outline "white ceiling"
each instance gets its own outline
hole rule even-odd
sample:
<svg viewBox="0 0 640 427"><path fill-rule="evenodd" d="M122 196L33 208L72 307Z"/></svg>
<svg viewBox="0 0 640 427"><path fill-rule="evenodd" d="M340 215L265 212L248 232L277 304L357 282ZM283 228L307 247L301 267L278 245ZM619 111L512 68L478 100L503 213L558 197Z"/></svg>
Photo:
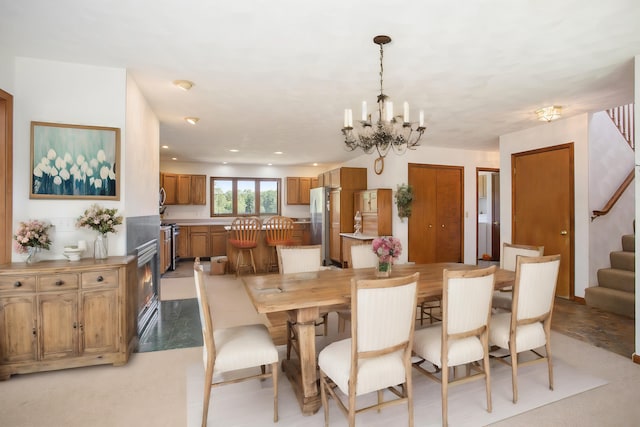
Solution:
<svg viewBox="0 0 640 427"><path fill-rule="evenodd" d="M403 0L327 0L311 2L292 0L215 1L199 0L122 0L100 1L72 0L0 0L0 50L13 55L128 69L160 121L160 143L171 148L160 152L163 158L175 157L183 161L196 161L286 165L343 162L362 153L345 151L341 131L344 108L352 108L357 118L363 99L373 108L379 88L379 50L371 38L382 33L394 39L384 49L385 89L399 112L402 101L409 101L415 119L419 108L425 111L427 129L421 145L497 151L499 135L539 125L534 110L553 104L562 106L565 117L633 102L633 56L640 54L640 2L636 0ZM187 93L170 84L178 78L192 80L196 86ZM182 119L187 116L201 117L197 126L187 125Z"/></svg>

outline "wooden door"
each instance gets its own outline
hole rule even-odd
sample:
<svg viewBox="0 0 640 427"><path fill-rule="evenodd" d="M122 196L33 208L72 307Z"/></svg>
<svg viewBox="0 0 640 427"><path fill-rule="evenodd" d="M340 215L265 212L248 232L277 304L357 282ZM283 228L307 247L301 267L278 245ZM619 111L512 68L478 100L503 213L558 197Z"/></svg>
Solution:
<svg viewBox="0 0 640 427"><path fill-rule="evenodd" d="M5 363L29 361L35 361L37 356L36 337L36 312L35 297L32 295L23 295L0 298L0 363Z"/></svg>
<svg viewBox="0 0 640 427"><path fill-rule="evenodd" d="M177 184L177 204L191 204L191 175L178 175Z"/></svg>
<svg viewBox="0 0 640 427"><path fill-rule="evenodd" d="M0 235L11 236L13 223L12 214L13 170L13 152L12 148L13 122L13 96L5 91L0 90L0 223L1 230ZM12 239L5 237L0 243L0 264L10 263L12 254Z"/></svg>
<svg viewBox="0 0 640 427"><path fill-rule="evenodd" d="M574 296L573 270L574 221L573 158L573 143L561 145L512 155L513 243L544 246L544 255L561 254L561 261L556 296L570 298Z"/></svg>
<svg viewBox="0 0 640 427"><path fill-rule="evenodd" d="M330 259L337 262L341 262L340 220L341 214L341 196L340 191L330 191L330 213L329 248Z"/></svg>
<svg viewBox="0 0 640 427"><path fill-rule="evenodd" d="M68 292L66 293L46 293L38 296L39 341L39 356L40 360L57 359L76 356L78 351L78 296L77 292Z"/></svg>
<svg viewBox="0 0 640 427"><path fill-rule="evenodd" d="M491 208L492 216L491 230L492 246L492 260L496 261L500 261L500 208L500 178L499 171L491 174L491 184L492 182L491 190L492 204Z"/></svg>
<svg viewBox="0 0 640 427"><path fill-rule="evenodd" d="M118 322L117 289L106 289L104 290L82 292L81 300L82 300L81 308L82 312L81 319L82 347L82 354L94 354L109 353L118 351Z"/></svg>
<svg viewBox="0 0 640 427"><path fill-rule="evenodd" d="M455 167L415 164L409 164L408 175L408 183L413 187L414 195L412 206L412 214L408 223L409 237L408 260L418 263L451 262L462 262L463 210L463 168Z"/></svg>

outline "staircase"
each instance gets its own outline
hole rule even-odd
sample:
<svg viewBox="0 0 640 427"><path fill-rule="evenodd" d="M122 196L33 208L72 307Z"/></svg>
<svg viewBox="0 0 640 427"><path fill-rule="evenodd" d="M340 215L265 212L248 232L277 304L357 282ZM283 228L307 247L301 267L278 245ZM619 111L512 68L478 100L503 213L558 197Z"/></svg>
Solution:
<svg viewBox="0 0 640 427"><path fill-rule="evenodd" d="M622 251L615 251L610 253L610 259L611 267L598 270L597 274L598 282L598 286L586 288L585 293L586 304L591 307L633 318L635 318L635 235L624 235L622 238Z"/></svg>

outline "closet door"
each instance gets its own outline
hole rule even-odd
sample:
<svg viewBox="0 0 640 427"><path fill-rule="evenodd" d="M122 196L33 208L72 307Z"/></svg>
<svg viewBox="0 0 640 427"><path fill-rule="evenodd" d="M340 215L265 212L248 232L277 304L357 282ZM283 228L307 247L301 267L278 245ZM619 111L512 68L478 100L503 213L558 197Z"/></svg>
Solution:
<svg viewBox="0 0 640 427"><path fill-rule="evenodd" d="M409 220L409 237L408 260L418 263L451 262L462 262L463 244L463 168L457 167L415 164L409 164L408 182L414 188L414 198L412 208L412 214Z"/></svg>

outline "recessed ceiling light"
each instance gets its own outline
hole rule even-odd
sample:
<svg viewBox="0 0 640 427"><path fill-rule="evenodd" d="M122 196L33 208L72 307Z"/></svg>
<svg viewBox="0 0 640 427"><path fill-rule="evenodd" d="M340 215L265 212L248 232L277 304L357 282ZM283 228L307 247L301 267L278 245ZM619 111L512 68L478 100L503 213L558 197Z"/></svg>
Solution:
<svg viewBox="0 0 640 427"><path fill-rule="evenodd" d="M240 151L237 149L231 149L228 151L233 152L235 153Z"/></svg>
<svg viewBox="0 0 640 427"><path fill-rule="evenodd" d="M229 162L225 161L224 160L223 164L227 164Z"/></svg>
<svg viewBox="0 0 640 427"><path fill-rule="evenodd" d="M266 165L271 166L272 166L272 163L269 163Z"/></svg>
<svg viewBox="0 0 640 427"><path fill-rule="evenodd" d="M274 154L279 155L283 154L283 152L281 151L277 151L275 152L274 153Z"/></svg>
<svg viewBox="0 0 640 427"><path fill-rule="evenodd" d="M313 166L318 166L318 163L313 163Z"/></svg>
<svg viewBox="0 0 640 427"><path fill-rule="evenodd" d="M172 161L173 159L174 161L178 159L176 157L172 157Z"/></svg>
<svg viewBox="0 0 640 427"><path fill-rule="evenodd" d="M168 145L162 145L161 148L166 149L170 148L169 147Z"/></svg>
<svg viewBox="0 0 640 427"><path fill-rule="evenodd" d="M186 80L175 80L173 83L175 86L185 91L187 91L191 89L194 85L194 83L190 81Z"/></svg>
<svg viewBox="0 0 640 427"><path fill-rule="evenodd" d="M195 125L199 120L199 118L197 117L186 117L185 120L188 123L192 125Z"/></svg>

